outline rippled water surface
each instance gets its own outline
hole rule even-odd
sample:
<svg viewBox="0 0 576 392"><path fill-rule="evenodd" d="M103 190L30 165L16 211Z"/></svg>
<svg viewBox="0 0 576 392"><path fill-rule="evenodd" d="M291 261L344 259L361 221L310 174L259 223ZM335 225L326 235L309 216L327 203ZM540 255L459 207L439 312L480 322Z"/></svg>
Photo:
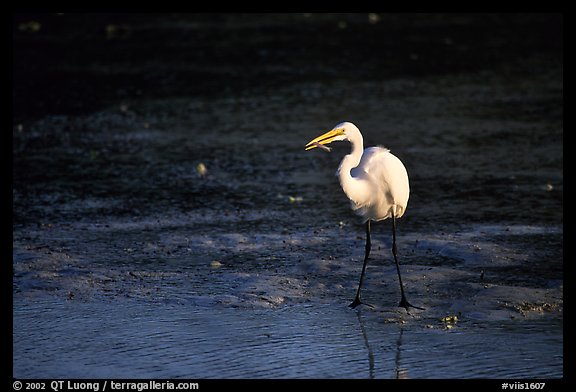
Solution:
<svg viewBox="0 0 576 392"><path fill-rule="evenodd" d="M25 15L15 15L15 61L13 151L13 377L66 378L563 378L563 78L562 17L557 15L243 15ZM363 132L366 145L384 144L405 163L410 177L411 195L406 213L398 222L398 251L408 300L426 310L397 308L400 297L395 265L391 256L391 224L387 220L372 225L372 251L363 290L364 307L350 310L364 255L364 226L352 212L334 174L350 145L336 142L331 153L303 150L307 142L341 121L353 121Z"/></svg>
<svg viewBox="0 0 576 392"><path fill-rule="evenodd" d="M128 374L132 377L173 378L511 378L542 378L557 377L562 367L563 351L557 344L557 336L562 333L562 323L538 320L521 323L506 321L475 322L466 321L454 329L446 330L438 323L424 327L408 322L404 324L389 323L380 315L370 312L349 310L342 304L299 305L272 310L268 309L249 310L218 306L214 307L171 305L138 305L122 302L103 304L68 302L39 302L33 305L16 303L14 345L15 367L20 377L123 378Z"/></svg>

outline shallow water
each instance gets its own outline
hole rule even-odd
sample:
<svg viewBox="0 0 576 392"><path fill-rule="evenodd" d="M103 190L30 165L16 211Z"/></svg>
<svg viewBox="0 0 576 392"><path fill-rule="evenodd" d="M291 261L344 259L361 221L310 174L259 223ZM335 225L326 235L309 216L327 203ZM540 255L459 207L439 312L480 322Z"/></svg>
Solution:
<svg viewBox="0 0 576 392"><path fill-rule="evenodd" d="M487 20L463 16L429 18L401 16L376 26L355 15L343 26L340 15L291 15L264 19L254 16L231 17L161 16L117 22L106 39L95 37L91 19L65 42L82 48L88 40L95 45L83 63L67 57L49 57L45 70L28 61L39 43L58 52L61 44L58 28L37 36L23 30L16 33L17 57L15 125L13 131L13 377L362 378L563 378L563 113L562 47L557 47L555 16L493 16ZM410 177L411 193L406 215L398 221L398 248L408 300L425 311L398 309L399 289L391 251L391 228L388 220L372 225L372 249L362 299L373 307L347 308L354 295L364 254L364 227L352 213L333 173L350 146L336 143L331 153L303 150L308 141L344 119L358 124L367 145L383 144L404 161ZM388 46L395 60L374 55L354 73L350 61L359 51L367 55L378 33L403 39ZM315 29L328 29L341 39L367 41L366 47L354 44L338 66L323 60L333 58L338 39L316 37L311 51L305 44ZM43 83L26 93L27 81L44 76L47 86L60 79L63 98L58 102ZM91 86L94 97L73 104L67 94L76 84ZM175 37L195 60L193 68L184 67L180 46L161 46ZM264 60L232 66L240 54L252 54L255 46ZM157 48L167 58L147 59L134 66L146 48ZM472 38L472 31L486 31L485 22L504 35ZM117 63L109 59L108 51L134 54ZM408 44L421 53L404 53ZM458 321L442 322L445 316L457 316ZM64 19L46 17L45 25ZM426 42L443 50L426 50ZM129 71L131 76L111 77Z"/></svg>
<svg viewBox="0 0 576 392"><path fill-rule="evenodd" d="M562 334L562 323L555 321L532 321L521 323L506 321L473 322L464 320L452 329L445 329L439 321L424 328L408 320L403 324L387 322L380 314L368 311L352 311L343 304L296 305L279 309L242 309L219 306L214 307L135 303L120 301L106 303L56 302L19 303L15 302L14 366L17 377L78 378L124 378L128 375L135 378L445 378L555 378L562 372L563 348L558 345L558 336Z"/></svg>

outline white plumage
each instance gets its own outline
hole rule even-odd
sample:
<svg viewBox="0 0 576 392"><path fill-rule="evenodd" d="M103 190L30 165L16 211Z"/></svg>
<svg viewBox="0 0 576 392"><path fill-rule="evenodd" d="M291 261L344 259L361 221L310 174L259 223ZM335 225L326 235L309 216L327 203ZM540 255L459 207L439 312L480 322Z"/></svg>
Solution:
<svg viewBox="0 0 576 392"><path fill-rule="evenodd" d="M394 207L395 218L400 218L406 210L409 196L409 185L407 172L401 161L387 149L382 147L370 147L365 149L358 166L350 170L350 175L357 180L364 181L372 186L368 196L357 201L350 198L353 210L363 218L364 222L368 220L378 221L390 218ZM345 187L342 179L346 180L346 173L339 170L337 174L341 180L341 187Z"/></svg>
<svg viewBox="0 0 576 392"><path fill-rule="evenodd" d="M405 298L396 251L396 230L395 219L403 216L406 210L410 191L407 170L401 161L387 149L383 147L375 147L363 148L363 138L359 129L353 124L349 122L344 122L336 125L333 129L314 139L306 145L306 151L320 146L329 151L324 145L337 141L350 141L352 148L352 152L343 158L336 173L339 179L341 187L351 202L351 206L355 213L361 216L366 225L366 250L363 268L355 300L350 306L355 307L362 303L360 299L360 291L371 246L370 239L370 221L380 221L392 217L393 227L393 244L392 251L396 263L402 298L399 306L407 308L411 307L421 309L410 304Z"/></svg>

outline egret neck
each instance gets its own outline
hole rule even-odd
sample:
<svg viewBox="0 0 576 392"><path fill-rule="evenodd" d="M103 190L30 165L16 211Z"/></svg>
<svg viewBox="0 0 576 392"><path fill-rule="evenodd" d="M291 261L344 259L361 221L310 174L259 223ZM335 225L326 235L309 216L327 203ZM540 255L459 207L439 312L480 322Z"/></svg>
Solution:
<svg viewBox="0 0 576 392"><path fill-rule="evenodd" d="M348 138L352 146L352 152L343 158L337 172L341 186L349 199L354 203L356 208L363 206L368 203L368 199L373 193L371 192L372 186L369 182L362 178L352 176L351 171L359 165L364 151L363 144L363 137L359 131L353 132L357 129L353 128L348 131Z"/></svg>

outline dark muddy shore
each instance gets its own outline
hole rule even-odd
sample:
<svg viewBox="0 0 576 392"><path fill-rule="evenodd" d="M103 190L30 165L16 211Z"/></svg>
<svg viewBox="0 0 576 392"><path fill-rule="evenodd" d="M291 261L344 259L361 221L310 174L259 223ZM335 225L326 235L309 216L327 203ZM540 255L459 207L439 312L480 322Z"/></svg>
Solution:
<svg viewBox="0 0 576 392"><path fill-rule="evenodd" d="M558 15L397 15L372 14L180 15L114 15L31 14L14 16L13 241L13 377L225 378L562 378L563 372L563 17ZM374 308L348 309L360 272L364 247L364 227L352 212L333 172L350 147L342 142L329 153L302 149L309 140L343 120L354 122L362 131L367 145L383 144L404 161L410 177L411 193L406 215L398 222L400 262L409 300L427 310L407 312L398 307L399 289L391 251L391 224L387 221L373 225L373 247L363 296Z"/></svg>

